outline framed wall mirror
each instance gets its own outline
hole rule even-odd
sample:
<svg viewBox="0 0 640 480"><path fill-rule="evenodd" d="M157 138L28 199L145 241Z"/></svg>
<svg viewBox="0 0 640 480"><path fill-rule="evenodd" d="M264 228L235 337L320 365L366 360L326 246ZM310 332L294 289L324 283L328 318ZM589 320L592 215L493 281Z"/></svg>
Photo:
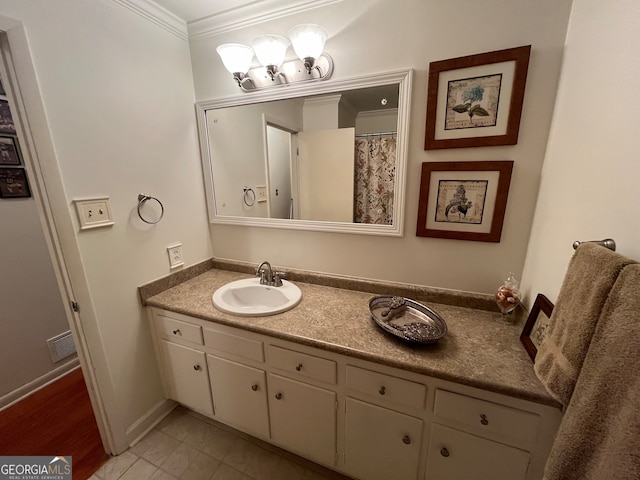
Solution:
<svg viewBox="0 0 640 480"><path fill-rule="evenodd" d="M338 81L280 87L197 103L196 107L210 223L395 236L403 236L403 225L408 127L412 70L405 70Z"/></svg>

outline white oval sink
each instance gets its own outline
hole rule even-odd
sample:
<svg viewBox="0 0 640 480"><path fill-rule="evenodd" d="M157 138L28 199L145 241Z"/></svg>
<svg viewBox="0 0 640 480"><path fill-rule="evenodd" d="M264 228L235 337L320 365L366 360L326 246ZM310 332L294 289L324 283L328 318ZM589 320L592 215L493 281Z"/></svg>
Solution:
<svg viewBox="0 0 640 480"><path fill-rule="evenodd" d="M241 316L262 316L278 314L293 308L300 302L302 294L299 288L292 283L283 279L281 287L269 286L260 284L259 277L231 282L221 287L214 292L212 298L214 306L223 312Z"/></svg>

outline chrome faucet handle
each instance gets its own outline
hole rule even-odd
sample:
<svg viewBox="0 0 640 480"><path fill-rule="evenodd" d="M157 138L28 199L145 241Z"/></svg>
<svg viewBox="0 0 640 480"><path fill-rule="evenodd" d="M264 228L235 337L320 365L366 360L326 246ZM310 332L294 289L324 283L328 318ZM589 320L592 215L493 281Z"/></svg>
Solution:
<svg viewBox="0 0 640 480"><path fill-rule="evenodd" d="M277 287L281 287L283 285L282 280L285 276L286 278L286 273L284 272L275 272L273 278L273 286Z"/></svg>

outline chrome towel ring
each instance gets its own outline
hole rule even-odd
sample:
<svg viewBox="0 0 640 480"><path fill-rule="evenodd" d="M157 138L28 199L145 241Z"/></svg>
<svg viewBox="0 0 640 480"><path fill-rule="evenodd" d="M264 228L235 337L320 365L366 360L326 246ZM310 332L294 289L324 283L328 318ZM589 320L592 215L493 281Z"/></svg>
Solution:
<svg viewBox="0 0 640 480"><path fill-rule="evenodd" d="M250 207L254 205L256 200L256 196L255 192L252 188L248 187L244 186L246 187L243 187L243 200L245 204L245 205Z"/></svg>
<svg viewBox="0 0 640 480"><path fill-rule="evenodd" d="M138 215L142 221L148 224L157 224L163 218L164 212L164 208L162 203L156 198L142 193L138 195L138 200L137 211ZM145 218L141 212L141 208L148 200L152 200L158 203L160 207L160 214L157 219L153 220L149 220Z"/></svg>

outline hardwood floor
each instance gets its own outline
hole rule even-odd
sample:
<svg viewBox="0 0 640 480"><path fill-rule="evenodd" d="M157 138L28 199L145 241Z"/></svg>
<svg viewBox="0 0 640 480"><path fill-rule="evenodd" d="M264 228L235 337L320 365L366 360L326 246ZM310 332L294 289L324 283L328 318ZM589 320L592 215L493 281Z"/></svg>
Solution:
<svg viewBox="0 0 640 480"><path fill-rule="evenodd" d="M104 450L82 373L78 368L51 384L0 413L0 455L5 456L9 455L72 456L73 480L84 480L90 477L109 457Z"/></svg>

